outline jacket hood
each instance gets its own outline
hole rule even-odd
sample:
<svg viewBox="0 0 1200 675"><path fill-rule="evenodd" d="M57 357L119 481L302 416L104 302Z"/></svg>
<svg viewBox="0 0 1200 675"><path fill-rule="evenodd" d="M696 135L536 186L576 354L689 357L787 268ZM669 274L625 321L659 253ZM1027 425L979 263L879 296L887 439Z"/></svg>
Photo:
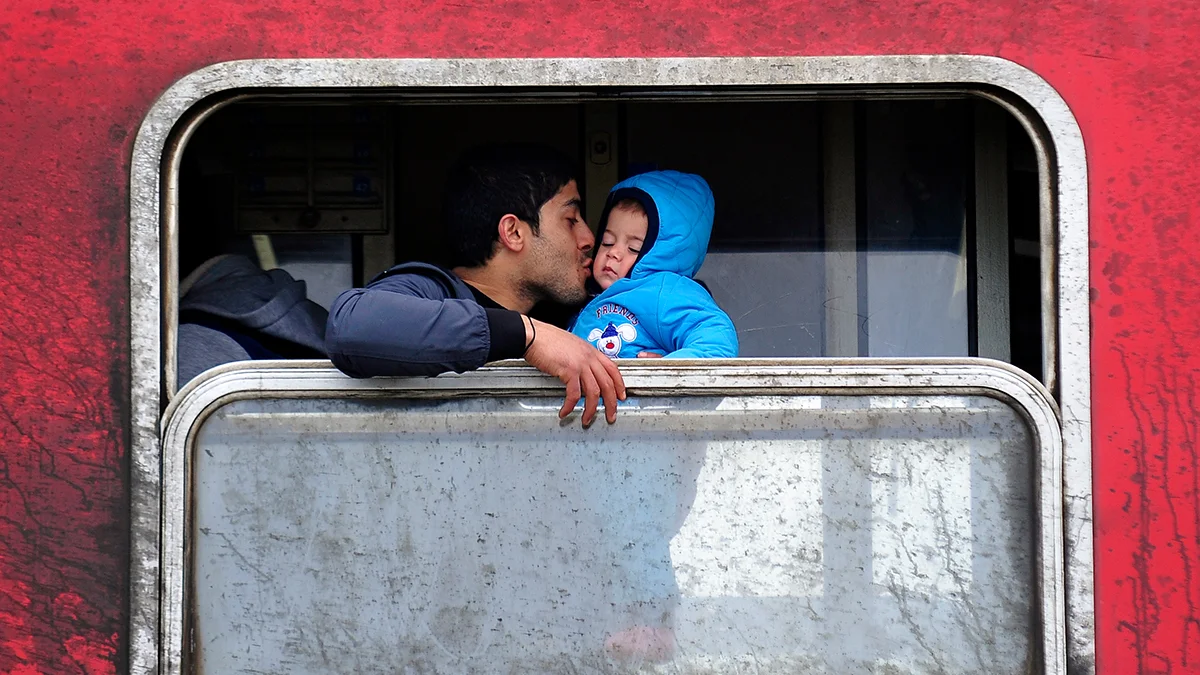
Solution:
<svg viewBox="0 0 1200 675"><path fill-rule="evenodd" d="M305 282L295 279L282 269L264 271L248 258L238 255L226 255L211 259L190 275L181 285L180 312L201 312L222 318L268 335L324 351L324 330L327 317L326 309L307 299Z"/></svg>
<svg viewBox="0 0 1200 675"><path fill-rule="evenodd" d="M634 176L617 184L609 194L601 219L597 240L603 235L612 206L625 199L632 198L640 202L646 210L649 223L645 244L629 276L630 279L639 279L658 272L668 272L693 277L699 270L705 259L712 230L714 214L714 197L706 181L701 176L673 171L655 171Z"/></svg>

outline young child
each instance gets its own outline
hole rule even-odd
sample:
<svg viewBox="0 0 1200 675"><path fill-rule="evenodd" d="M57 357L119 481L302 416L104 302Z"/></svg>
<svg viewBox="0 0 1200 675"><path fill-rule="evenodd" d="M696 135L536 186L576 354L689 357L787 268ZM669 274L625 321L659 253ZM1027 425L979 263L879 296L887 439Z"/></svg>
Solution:
<svg viewBox="0 0 1200 675"><path fill-rule="evenodd" d="M702 286L692 279L704 261L713 225L714 201L710 188L701 176L671 171L658 171L635 176L617 184L609 194L599 225L597 251L593 263L593 278L601 291L584 308L574 321L571 330L612 358L636 358L640 352L651 352L670 358L698 358L737 357L738 341L733 323Z"/></svg>
<svg viewBox="0 0 1200 675"><path fill-rule="evenodd" d="M737 357L738 343L733 322L716 304L706 289L691 278L703 264L713 226L714 198L702 177L668 170L637 175L619 184L610 192L600 222L592 277L601 292L587 304L573 322L572 331L612 358L633 358L648 351L669 358ZM590 458L600 468L589 488L605 513L613 568L612 598L616 614L605 643L606 652L620 660L667 661L675 654L674 611L679 596L668 545L690 507L703 457L703 444L681 441L673 447L659 447L623 455L621 449Z"/></svg>

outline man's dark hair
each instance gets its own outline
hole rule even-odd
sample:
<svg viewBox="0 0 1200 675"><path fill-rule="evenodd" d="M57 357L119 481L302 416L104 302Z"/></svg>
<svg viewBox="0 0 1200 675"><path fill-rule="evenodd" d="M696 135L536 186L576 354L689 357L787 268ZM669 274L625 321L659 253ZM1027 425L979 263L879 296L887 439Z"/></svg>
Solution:
<svg viewBox="0 0 1200 675"><path fill-rule="evenodd" d="M530 224L536 234L539 230L539 209L575 178L575 171L567 159L552 149L535 144L495 144L475 148L462 155L449 173L443 206L446 239L451 258L451 266L476 267L483 265L492 257L494 246L499 238L497 225L504 215L511 214Z"/></svg>

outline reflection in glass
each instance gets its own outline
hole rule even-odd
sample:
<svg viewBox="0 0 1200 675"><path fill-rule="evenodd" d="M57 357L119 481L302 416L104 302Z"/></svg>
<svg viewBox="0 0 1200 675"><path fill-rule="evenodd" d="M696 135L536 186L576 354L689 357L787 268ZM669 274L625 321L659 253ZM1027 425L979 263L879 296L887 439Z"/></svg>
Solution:
<svg viewBox="0 0 1200 675"><path fill-rule="evenodd" d="M859 270L867 282L859 286L860 308L865 305L861 355L884 357L969 355L968 312L969 289L967 198L973 171L969 161L973 138L968 124L970 108L965 101L907 101L903 102L870 102L865 105L866 126L865 141L865 245Z"/></svg>

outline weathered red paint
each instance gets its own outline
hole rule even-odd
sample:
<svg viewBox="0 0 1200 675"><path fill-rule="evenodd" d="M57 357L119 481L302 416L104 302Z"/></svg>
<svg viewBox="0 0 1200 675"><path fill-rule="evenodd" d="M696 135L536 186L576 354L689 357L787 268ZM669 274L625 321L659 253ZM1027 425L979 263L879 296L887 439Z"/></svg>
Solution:
<svg viewBox="0 0 1200 675"><path fill-rule="evenodd" d="M697 0L627 3L605 0L343 2L202 0L112 0L102 3L9 1L0 11L0 233L0 541L0 673L110 673L124 670L128 537L127 186L131 140L153 99L180 76L214 62L240 58L309 57L675 56L960 53L999 55L1033 69L1059 90L1078 117L1089 153L1091 215L1098 667L1103 674L1200 672L1200 486L1196 471L1200 353L1200 228L1195 218L1200 190L1200 98L1194 49L1200 6L1189 0L1060 0L1053 2L942 0L701 2Z"/></svg>

